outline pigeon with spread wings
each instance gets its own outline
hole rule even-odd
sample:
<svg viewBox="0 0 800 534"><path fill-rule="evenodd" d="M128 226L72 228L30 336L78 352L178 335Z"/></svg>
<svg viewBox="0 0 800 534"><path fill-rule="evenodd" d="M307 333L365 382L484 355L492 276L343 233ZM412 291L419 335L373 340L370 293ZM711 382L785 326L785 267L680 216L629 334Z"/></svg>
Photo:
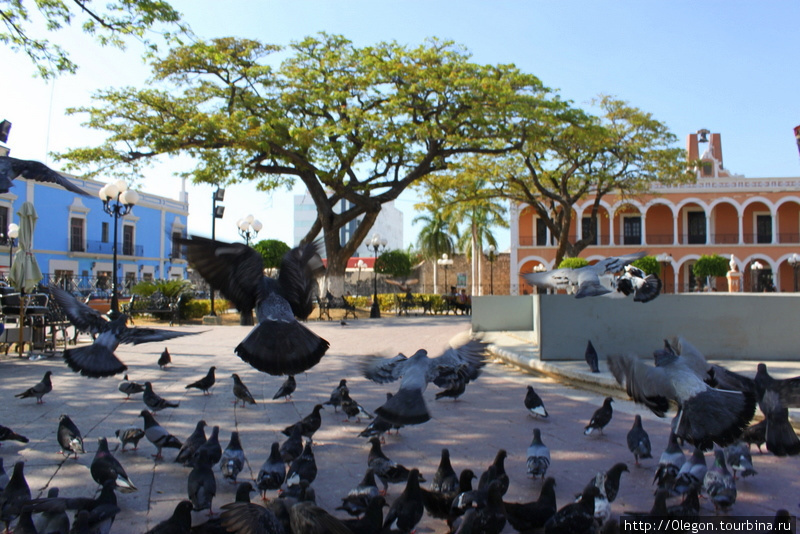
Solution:
<svg viewBox="0 0 800 534"><path fill-rule="evenodd" d="M317 277L324 269L316 243L295 247L283 256L277 280L265 276L262 256L255 250L243 244L232 244L194 236L179 241L185 246L188 261L212 288L219 290L242 314L250 314L255 309L258 323L235 349L236 354L254 368L272 375L301 374L320 362L330 344L297 321L306 319L313 309L313 295Z"/></svg>
<svg viewBox="0 0 800 534"><path fill-rule="evenodd" d="M13 180L19 177L40 182L54 183L74 193L86 196L92 196L90 193L74 185L70 180L59 173L51 169L44 164L37 161L23 160L7 156L0 156L0 193L7 193L14 185Z"/></svg>
<svg viewBox="0 0 800 534"><path fill-rule="evenodd" d="M449 349L437 357L430 359L423 348L410 357L400 354L392 358L383 358L375 356L368 356L362 362L362 369L365 377L379 383L389 383L402 377L399 391L377 409L376 413L392 424L403 425L421 424L429 420L430 415L422 395L428 383L441 377L464 371L462 366L468 367L471 375L477 376L477 371L485 364L484 359L486 343L476 340L472 340L459 347Z"/></svg>
<svg viewBox="0 0 800 534"><path fill-rule="evenodd" d="M566 290L579 298L594 296L604 296L622 298L633 294L635 302L647 302L656 298L660 293L662 285L661 281L655 274L646 274L640 269L629 264L647 255L645 251L616 257L608 257L594 264L575 269L565 268L542 272L523 273L522 277L531 285L544 289Z"/></svg>
<svg viewBox="0 0 800 534"><path fill-rule="evenodd" d="M140 327L128 328L126 324L129 315L121 314L115 319L110 321L104 318L98 311L79 301L70 293L56 286L50 286L51 295L62 309L70 321L78 330L92 333L97 336L92 344L72 349L66 349L63 353L63 358L72 370L88 377L97 378L112 376L127 370L127 366L117 358L114 352L121 343L137 344L160 341L187 335L195 334L200 332L184 332Z"/></svg>

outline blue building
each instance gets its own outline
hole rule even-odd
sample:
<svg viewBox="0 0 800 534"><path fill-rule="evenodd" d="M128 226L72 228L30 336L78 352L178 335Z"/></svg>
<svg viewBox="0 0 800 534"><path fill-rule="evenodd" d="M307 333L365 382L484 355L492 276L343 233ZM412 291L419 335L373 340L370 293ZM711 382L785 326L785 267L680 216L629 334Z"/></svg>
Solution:
<svg viewBox="0 0 800 534"><path fill-rule="evenodd" d="M39 215L33 238L33 251L45 278L44 282L59 282L72 284L72 289L87 292L97 289L110 289L113 264L114 218L104 211L98 192L105 183L63 174L77 186L91 193L92 197L79 196L52 184L18 179L10 192L0 195L0 270L4 276L8 274L11 255L16 244L8 235L9 224L18 222L18 211L24 202L31 201ZM187 266L174 237L187 235L188 199L184 186L178 201L139 191L139 200L129 213L118 220L118 283L122 294L139 280L170 279L185 279Z"/></svg>

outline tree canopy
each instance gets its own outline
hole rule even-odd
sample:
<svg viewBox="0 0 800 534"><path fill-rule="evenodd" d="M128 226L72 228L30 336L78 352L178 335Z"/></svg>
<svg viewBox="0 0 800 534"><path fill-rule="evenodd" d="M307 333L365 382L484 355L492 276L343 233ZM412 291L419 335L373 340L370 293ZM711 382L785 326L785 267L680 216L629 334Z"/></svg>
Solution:
<svg viewBox="0 0 800 534"><path fill-rule="evenodd" d="M88 115L86 126L108 132L107 141L100 146L74 149L61 156L83 170L128 174L161 155L187 154L197 159L197 167L187 173L195 182L226 183L254 180L264 192L302 182L316 205L318 217L303 241L312 240L322 231L328 263L328 276L341 285L347 261L368 234L384 202L390 201L422 177L446 169L451 160L470 153L500 154L520 145L520 124L526 115L545 107L548 91L537 78L508 65L483 65L472 62L467 51L449 42L431 40L413 49L390 42L359 48L343 37L323 34L293 43L280 56L286 58L276 67L271 56L282 48L247 39L219 38L173 49L165 58L152 61L153 79L150 87L103 90L95 95L97 106L71 110ZM354 220L360 221L348 241L341 244L339 229Z"/></svg>
<svg viewBox="0 0 800 534"><path fill-rule="evenodd" d="M263 258L265 268L279 268L284 255L291 249L284 241L272 239L262 240L254 244L253 247Z"/></svg>

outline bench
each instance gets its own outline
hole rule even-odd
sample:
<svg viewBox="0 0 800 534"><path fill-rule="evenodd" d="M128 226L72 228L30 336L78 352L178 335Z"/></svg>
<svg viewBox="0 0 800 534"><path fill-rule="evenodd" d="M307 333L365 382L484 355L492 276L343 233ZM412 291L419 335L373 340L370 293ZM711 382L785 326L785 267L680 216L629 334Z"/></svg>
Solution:
<svg viewBox="0 0 800 534"><path fill-rule="evenodd" d="M432 313L432 304L430 300L422 296L415 297L409 293L403 296L395 294L395 301L398 316L405 314L407 317L409 314L409 310L415 310L422 309L422 315L429 313Z"/></svg>
<svg viewBox="0 0 800 534"><path fill-rule="evenodd" d="M172 326L176 323L180 324L180 308L184 298L184 293L177 297L167 297L160 292L156 292L147 297L138 295L133 295L127 305L123 306L122 312L126 313L130 318L133 325L133 317L139 315L150 315L160 319L169 318L169 325Z"/></svg>
<svg viewBox="0 0 800 534"><path fill-rule="evenodd" d="M443 295L442 298L446 306L445 314L449 314L451 309L456 315L460 311L462 315L471 315L471 298L467 297L465 299L457 295Z"/></svg>
<svg viewBox="0 0 800 534"><path fill-rule="evenodd" d="M328 293L326 297L318 298L317 301L319 309L319 319L322 320L323 316L327 316L327 320L331 320L330 309L341 309L345 311L343 319L347 319L348 315L352 314L353 319L357 319L356 310L355 306L348 302L345 297L334 297L332 294Z"/></svg>

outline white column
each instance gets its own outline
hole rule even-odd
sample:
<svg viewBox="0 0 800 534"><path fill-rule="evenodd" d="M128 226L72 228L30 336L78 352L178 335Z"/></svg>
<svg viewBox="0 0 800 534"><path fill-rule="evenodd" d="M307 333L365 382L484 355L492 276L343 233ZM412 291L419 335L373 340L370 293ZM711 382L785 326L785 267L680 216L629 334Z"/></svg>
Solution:
<svg viewBox="0 0 800 534"><path fill-rule="evenodd" d="M615 241L614 222L614 218L615 214L610 214L609 217L609 246L615 246Z"/></svg>
<svg viewBox="0 0 800 534"><path fill-rule="evenodd" d="M641 212L640 211L641 229L641 244L643 245L647 245L646 234L646 214Z"/></svg>
<svg viewBox="0 0 800 534"><path fill-rule="evenodd" d="M673 246L679 245L679 227L678 223L680 215L680 209L677 214L673 214Z"/></svg>
<svg viewBox="0 0 800 534"><path fill-rule="evenodd" d="M741 214L738 214L738 244L740 245L744 244L743 233L744 228L743 225L743 214L739 213Z"/></svg>

